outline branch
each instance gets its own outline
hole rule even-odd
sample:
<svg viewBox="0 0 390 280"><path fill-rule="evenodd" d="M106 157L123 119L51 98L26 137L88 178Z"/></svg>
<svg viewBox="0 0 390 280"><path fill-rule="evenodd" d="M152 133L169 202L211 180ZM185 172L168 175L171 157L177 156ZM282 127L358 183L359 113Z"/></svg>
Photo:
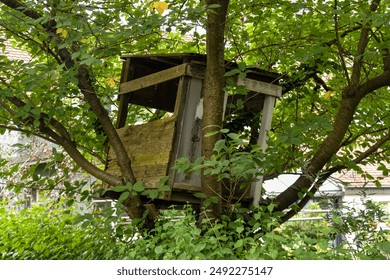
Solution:
<svg viewBox="0 0 390 280"><path fill-rule="evenodd" d="M292 209L282 216L281 220L284 222L288 220L300 211L309 201L312 197L318 190L323 183L333 174L349 167L342 165L338 165L324 171L318 178L316 182L312 185L308 191L303 197L297 204L297 209ZM356 164L360 163L371 155L378 151L386 142L390 141L390 129L387 134L378 140L375 144L365 151L359 156L352 161Z"/></svg>
<svg viewBox="0 0 390 280"><path fill-rule="evenodd" d="M41 119L49 120L50 125L52 125L58 132L63 137L70 140L71 138L66 128L60 123L55 119L50 117L45 113L40 112ZM18 98L14 96L7 97L7 99L12 103L19 108L27 106L26 105L26 103ZM31 108L34 109L34 107Z"/></svg>
<svg viewBox="0 0 390 280"><path fill-rule="evenodd" d="M362 98L366 96L374 91L387 86L390 86L390 69L385 71L381 74L375 77L368 80L364 83L359 86L356 90L357 95L361 98ZM347 91L352 89L350 88L346 88Z"/></svg>
<svg viewBox="0 0 390 280"><path fill-rule="evenodd" d="M4 125L0 124L0 128L7 129L5 130L11 131L15 131L20 132L24 134L30 135L34 135L35 136L43 139L54 144L58 145L58 144L55 140L45 136L41 134L39 134L34 131L32 131L24 129L17 127Z"/></svg>
<svg viewBox="0 0 390 280"><path fill-rule="evenodd" d="M341 45L340 37L339 33L338 16L337 17L338 1L336 0L334 0L334 16L335 30L336 40L335 38L335 43L338 49L338 53L341 63L343 69L345 73L345 76L347 80L348 84L350 84L350 79L348 71L344 58L343 53L343 49Z"/></svg>
<svg viewBox="0 0 390 280"><path fill-rule="evenodd" d="M353 143L359 138L363 136L371 136L371 134L382 132L388 130L388 128L384 128L373 130L371 130L375 124L379 123L381 121L377 121L377 122L366 129L360 133L355 135L353 137L351 133L346 140L341 143L340 147L344 147L349 145L349 144Z"/></svg>
<svg viewBox="0 0 390 280"><path fill-rule="evenodd" d="M110 143L112 148L117 156L118 164L126 181L129 181L134 184L137 181L131 167L131 161L123 144L111 120L108 115L107 111L101 103L93 88L91 84L90 77L85 65L81 65L79 69L77 74L78 80L78 86L82 92L87 102L97 117L105 132Z"/></svg>
<svg viewBox="0 0 390 280"><path fill-rule="evenodd" d="M121 140L118 135L114 126L106 110L100 101L92 85L91 78L85 65L82 65L78 68L76 76L78 79L78 86L91 109L94 112L102 126L118 159L118 164L125 179L135 184L136 179L131 168L131 161ZM11 8L20 10L25 15L33 19L38 19L42 17L42 15L35 11L27 8L17 1L13 0L0 0L4 4ZM76 66L75 62L72 58L71 52L66 48L59 49L56 46L56 50L61 60L65 65L66 69L70 69ZM61 39L56 32L56 21L51 20L42 25L50 36L56 38L57 42L61 43ZM62 136L66 137L63 133Z"/></svg>
<svg viewBox="0 0 390 280"><path fill-rule="evenodd" d="M361 70L363 63L363 58L365 50L369 40L370 26L363 26L360 36L357 48L357 54L355 57L354 62L352 68L351 85L356 86L359 84L361 75ZM375 12L379 5L380 1L381 0L373 0L372 4L370 6L370 12Z"/></svg>
<svg viewBox="0 0 390 280"><path fill-rule="evenodd" d="M358 157L353 161L357 164L361 162L372 154L374 153L383 145L388 141L390 140L390 129L387 134L381 138L372 146L364 152Z"/></svg>
<svg viewBox="0 0 390 280"><path fill-rule="evenodd" d="M72 158L79 166L95 177L110 185L118 185L122 184L121 178L110 174L98 168L87 160L85 158L78 150L76 144L72 142L70 137L65 127L57 121L44 113L40 113L39 120L39 131L52 139L54 139L55 143L61 145L64 149ZM13 104L19 108L24 107L26 103L14 96L15 97L7 97ZM46 125L47 123L53 126L61 132L58 134ZM27 118L27 122L32 122L36 119L32 116ZM3 106L3 100L0 104Z"/></svg>

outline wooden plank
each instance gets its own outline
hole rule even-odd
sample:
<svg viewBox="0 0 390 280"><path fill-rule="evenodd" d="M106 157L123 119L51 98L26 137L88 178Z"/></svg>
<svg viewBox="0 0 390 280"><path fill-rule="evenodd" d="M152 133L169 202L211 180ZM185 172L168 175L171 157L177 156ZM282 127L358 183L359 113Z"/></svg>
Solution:
<svg viewBox="0 0 390 280"><path fill-rule="evenodd" d="M140 78L125 82L120 85L120 94L124 94L148 87L154 85L168 81L177 78L181 76L186 75L187 71L188 64L185 63L174 67L169 68L165 70L145 76Z"/></svg>
<svg viewBox="0 0 390 280"><path fill-rule="evenodd" d="M125 126L128 112L129 94L124 94L126 95L120 95L119 98L119 102L118 115L117 119L116 128L120 128ZM130 62L130 59L126 59L123 63L120 83L127 81L132 79L134 74L134 63L132 66Z"/></svg>
<svg viewBox="0 0 390 280"><path fill-rule="evenodd" d="M136 178L144 183L145 188L157 188L156 183L163 177L168 175L168 170L171 157L171 152L173 144L175 129L176 118L170 117L139 125L129 126L117 130L120 137L132 161L132 167ZM108 161L107 172L114 174L120 175L120 169L117 162L115 153L110 150L108 157ZM169 196L169 192L163 194L165 198Z"/></svg>
<svg viewBox="0 0 390 280"><path fill-rule="evenodd" d="M277 97L280 97L282 93L282 87L278 85L268 83L251 79L246 78L244 79L238 79L237 81L237 85L241 85L245 86L248 90L265 94Z"/></svg>
<svg viewBox="0 0 390 280"><path fill-rule="evenodd" d="M188 64L187 71L186 70L186 75L189 76L199 79L204 79L205 73L205 65L197 64L191 63L193 64Z"/></svg>
<svg viewBox="0 0 390 280"><path fill-rule="evenodd" d="M273 114L274 104L275 106L276 97L272 96L266 96L263 108L262 117L259 136L257 144L260 146L264 153L265 153L267 146L268 133L269 133L271 126ZM263 185L263 176L259 176L259 177L256 183L252 184L251 191L251 198L253 195L253 205L258 206L260 202L261 198L261 194Z"/></svg>

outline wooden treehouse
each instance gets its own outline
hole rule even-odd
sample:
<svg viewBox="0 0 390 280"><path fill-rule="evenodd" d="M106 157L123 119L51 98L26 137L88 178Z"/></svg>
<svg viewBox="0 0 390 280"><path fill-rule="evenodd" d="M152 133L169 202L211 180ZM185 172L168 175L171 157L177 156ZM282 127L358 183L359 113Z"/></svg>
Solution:
<svg viewBox="0 0 390 280"><path fill-rule="evenodd" d="M158 200L167 205L172 204L189 203L196 204L200 202L193 194L200 191L200 179L198 175L185 175L172 168L176 160L183 157L187 158L192 161L201 156L202 95L203 81L207 56L198 54L170 54L166 55L146 55L124 56L119 96L119 109L117 123L118 132L132 160L132 166L137 180L142 181L145 188L156 188L159 180L165 176L169 176L168 185L172 187L170 192L165 192L159 196ZM274 73L251 69L244 80L235 79L235 83L245 85L248 90L248 94L239 96L243 101L242 112L262 112L260 131L258 137L258 143L265 148L266 133L270 128L275 99L281 95L281 86L277 83L279 76ZM131 106L140 106L150 113L150 119L139 124L127 125ZM114 153L109 150L107 171L114 174L119 174L119 170ZM237 102L237 95L225 97L226 104ZM234 112L230 105L225 107L225 118ZM247 192L246 199L251 199L254 194L254 186L251 190ZM231 65L226 71L234 69L235 65Z"/></svg>

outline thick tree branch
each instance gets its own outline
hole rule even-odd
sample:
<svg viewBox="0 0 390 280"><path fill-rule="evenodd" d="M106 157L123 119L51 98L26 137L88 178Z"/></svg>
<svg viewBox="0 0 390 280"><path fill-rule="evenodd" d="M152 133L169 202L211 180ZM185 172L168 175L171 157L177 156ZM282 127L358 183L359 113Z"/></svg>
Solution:
<svg viewBox="0 0 390 280"><path fill-rule="evenodd" d="M112 122L108 115L107 111L101 103L92 85L92 82L87 69L85 65L80 65L77 70L78 86L80 89L91 109L96 115L104 130L117 157L119 165L123 174L124 179L133 183L135 183L136 179L131 168L131 161L121 140L120 139ZM43 16L36 11L24 6L16 0L0 0L4 4L13 9L16 9L20 11L28 17L34 19L38 19ZM61 48L56 47L56 50L61 60L65 65L68 70L75 67L76 63L72 58L71 52L66 48ZM42 25L50 37L56 38L58 45L62 44L62 41L56 31L56 23L53 19ZM60 134L64 137L66 135Z"/></svg>
<svg viewBox="0 0 390 280"><path fill-rule="evenodd" d="M324 182L333 174L349 167L342 165L337 165L322 172L315 182L304 195L300 201L295 205L298 206L290 210L285 214L281 218L282 223L288 220L300 211L309 201L313 196L319 189ZM381 138L377 140L377 142L368 149L362 153L356 158L352 161L356 164L358 164L376 152L386 143L390 140L390 129L388 133Z"/></svg>
<svg viewBox="0 0 390 280"><path fill-rule="evenodd" d="M109 116L107 111L102 104L93 86L92 80L86 66L84 65L79 65L77 61L73 60L71 52L65 47L61 48L57 47L63 43L56 29L56 21L52 19L41 25L50 38L55 38L57 45L54 47L59 57L55 55L53 51L49 52L58 62L58 57L68 70L76 68L76 76L78 80L78 86L86 101L97 117L103 129L106 134L112 148L117 156L118 164L121 170L123 176L122 180L118 180L118 178L91 165L79 152L74 144L57 123L51 123L60 133L61 137L46 127L42 127L42 129L68 151L71 157L83 168L89 168L85 169L94 176L111 185L119 185L128 182L135 183L136 179L132 170L130 158ZM36 20L42 18L42 15L36 11L27 7L15 0L0 0L0 2L13 9L20 11L29 18ZM126 204L129 215L133 218L141 218L145 209L142 207L141 198L136 194L134 197L130 197Z"/></svg>
<svg viewBox="0 0 390 280"><path fill-rule="evenodd" d="M43 124L40 128L40 131L55 140L58 144L62 146L72 159L83 169L96 178L110 185L116 186L122 184L121 178L114 175L108 173L98 168L87 160L85 158L78 150L75 143L67 139L62 137L57 134L52 130Z"/></svg>
<svg viewBox="0 0 390 280"><path fill-rule="evenodd" d="M390 70L387 70L375 77L368 80L359 86L356 90L356 93L360 99L375 91L381 88L388 86L390 86Z"/></svg>
<svg viewBox="0 0 390 280"><path fill-rule="evenodd" d="M40 138L57 145L59 144L53 139L45 136L41 134L39 134L35 131L32 131L17 127L18 126L1 125L0 123L0 128L6 129L8 131L14 131L22 133L28 135L33 135Z"/></svg>
<svg viewBox="0 0 390 280"><path fill-rule="evenodd" d="M108 115L107 111L101 103L94 90L91 84L90 77L88 71L83 64L79 69L77 74L78 80L78 85L84 96L86 100L97 117L105 132L108 138L112 148L117 156L118 164L120 167L125 180L125 181L129 181L134 184L137 181L131 168L131 161L123 144L111 120Z"/></svg>
<svg viewBox="0 0 390 280"><path fill-rule="evenodd" d="M120 185L122 182L121 178L110 174L98 168L87 160L85 158L78 150L76 144L72 142L68 133L65 128L58 122L53 118L49 118L45 113L41 113L38 119L39 123L39 131L53 140L51 142L61 145L64 149L80 167L89 172L93 176L99 179L108 184L113 185ZM27 105L26 103L16 97L9 97L10 100L16 107L21 108ZM34 116L31 116L21 121L33 122L36 120ZM48 124L53 126L57 130L59 130L59 134L57 133L48 126ZM4 103L2 100L1 104L4 108Z"/></svg>
<svg viewBox="0 0 390 280"><path fill-rule="evenodd" d="M324 140L310 161L309 161L305 170L303 170L304 174L300 176L296 182L286 190L276 197L275 202L278 206L278 210L284 210L299 199L298 193L307 191L316 179L318 174L325 165L325 164L329 162L339 149L340 145L349 126L352 121L355 111L360 101L358 98L343 98L339 109L335 119L332 131L329 134Z"/></svg>

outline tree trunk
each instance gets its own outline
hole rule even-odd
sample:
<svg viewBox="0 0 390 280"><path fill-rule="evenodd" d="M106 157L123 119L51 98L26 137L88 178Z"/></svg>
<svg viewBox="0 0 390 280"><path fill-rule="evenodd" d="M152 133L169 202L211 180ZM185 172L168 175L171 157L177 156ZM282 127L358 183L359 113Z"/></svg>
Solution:
<svg viewBox="0 0 390 280"><path fill-rule="evenodd" d="M213 149L215 144L221 137L220 132L210 137L204 137L209 132L221 129L223 117L224 93L225 80L224 75L225 71L224 48L224 38L225 24L229 2L228 0L208 0L205 5L209 7L207 13L206 41L207 59L207 64L205 72L204 88L203 117L203 128L202 151L203 156L207 159L213 154ZM207 209L212 211L209 215L210 218L217 218L221 216L222 210L222 196L221 183L217 180L216 176L206 175L202 175L202 192L209 197L214 196L218 197L219 202L215 204L211 204Z"/></svg>

